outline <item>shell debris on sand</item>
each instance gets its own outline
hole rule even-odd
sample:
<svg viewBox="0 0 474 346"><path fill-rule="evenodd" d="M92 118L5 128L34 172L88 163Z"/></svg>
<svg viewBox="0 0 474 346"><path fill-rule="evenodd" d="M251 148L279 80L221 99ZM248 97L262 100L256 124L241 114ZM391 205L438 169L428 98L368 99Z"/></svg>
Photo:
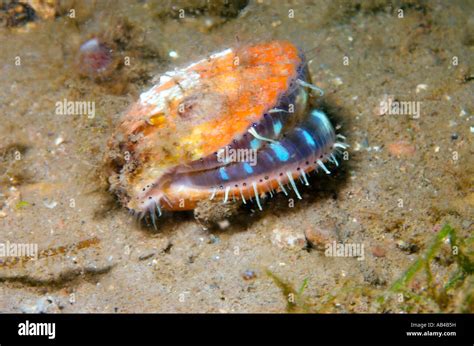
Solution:
<svg viewBox="0 0 474 346"><path fill-rule="evenodd" d="M293 248L300 249L306 247L306 240L304 234L298 230L293 230L285 228L275 228L272 232L271 240L273 244L280 248Z"/></svg>

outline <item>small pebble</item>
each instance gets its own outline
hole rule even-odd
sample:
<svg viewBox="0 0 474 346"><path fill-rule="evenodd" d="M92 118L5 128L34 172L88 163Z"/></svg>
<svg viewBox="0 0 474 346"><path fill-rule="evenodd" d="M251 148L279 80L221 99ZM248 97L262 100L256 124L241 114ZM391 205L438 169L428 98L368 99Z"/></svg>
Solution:
<svg viewBox="0 0 474 346"><path fill-rule="evenodd" d="M56 147L57 146L63 143L64 142L64 138L60 136L61 137L58 137L56 138L54 144L55 142Z"/></svg>
<svg viewBox="0 0 474 346"><path fill-rule="evenodd" d="M230 225L230 224L229 220L225 219L225 220L218 221L218 225L221 230L223 230L227 229Z"/></svg>
<svg viewBox="0 0 474 346"><path fill-rule="evenodd" d="M57 205L58 203L56 201L52 200L53 201L44 200L43 203L48 209L54 209Z"/></svg>
<svg viewBox="0 0 474 346"><path fill-rule="evenodd" d="M415 146L412 144L406 141L397 141L399 142L390 143L388 146L388 152L395 156L400 157L404 156L405 157L413 156L415 154L416 150Z"/></svg>
<svg viewBox="0 0 474 346"><path fill-rule="evenodd" d="M275 21L271 23L272 27L274 27L274 28L281 25L283 23L279 20L277 21Z"/></svg>
<svg viewBox="0 0 474 346"><path fill-rule="evenodd" d="M415 244L409 243L402 240L398 240L396 244L399 249L410 254L415 253L419 251L419 247Z"/></svg>
<svg viewBox="0 0 474 346"><path fill-rule="evenodd" d="M211 244L215 244L219 242L219 237L214 235L215 234L210 234L208 243Z"/></svg>
<svg viewBox="0 0 474 346"><path fill-rule="evenodd" d="M418 84L416 87L416 93L418 93L422 91L423 90L427 90L428 86L427 84Z"/></svg>
<svg viewBox="0 0 474 346"><path fill-rule="evenodd" d="M256 271L250 270L246 270L243 274L242 276L244 280L251 280L256 278L257 276L255 272Z"/></svg>
<svg viewBox="0 0 474 346"><path fill-rule="evenodd" d="M453 133L451 136L451 139L454 140L458 139L458 134L457 133Z"/></svg>
<svg viewBox="0 0 474 346"><path fill-rule="evenodd" d="M343 80L339 77L337 77L333 79L332 82L334 85L339 86L343 84Z"/></svg>
<svg viewBox="0 0 474 346"><path fill-rule="evenodd" d="M372 255L375 257L385 257L386 253L386 249L381 246L376 246L372 248Z"/></svg>
<svg viewBox="0 0 474 346"><path fill-rule="evenodd" d="M327 244L334 240L334 233L335 233L334 229L317 227L308 227L305 231L305 236L310 246L318 250L323 251L325 250Z"/></svg>
<svg viewBox="0 0 474 346"><path fill-rule="evenodd" d="M214 19L209 17L204 19L204 25L208 28L212 28L212 27L215 23Z"/></svg>

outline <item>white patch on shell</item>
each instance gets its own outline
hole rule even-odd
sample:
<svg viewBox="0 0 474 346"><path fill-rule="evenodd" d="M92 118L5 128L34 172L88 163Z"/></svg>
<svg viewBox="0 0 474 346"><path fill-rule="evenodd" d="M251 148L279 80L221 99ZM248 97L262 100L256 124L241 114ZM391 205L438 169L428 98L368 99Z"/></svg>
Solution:
<svg viewBox="0 0 474 346"><path fill-rule="evenodd" d="M213 54L209 57L212 59L219 58L231 53L232 51L232 49L230 48L225 50L224 51Z"/></svg>
<svg viewBox="0 0 474 346"><path fill-rule="evenodd" d="M140 95L140 102L144 105L152 105L154 107L150 115L161 113L167 113L167 105L169 100L176 99L180 99L184 97L184 91L197 87L200 83L200 74L189 70L192 68L209 60L220 58L232 52L232 49L227 49L223 51L213 54L207 59L203 59L184 68L166 72L166 73L159 78L159 83ZM176 81L176 85L161 91L156 91L161 87L172 80Z"/></svg>
<svg viewBox="0 0 474 346"><path fill-rule="evenodd" d="M166 112L167 105L170 100L183 98L183 91L196 87L199 83L200 77L199 73L181 70L167 72L167 75L160 77L160 82L149 90L140 95L140 100L142 104L155 106L154 107L150 115ZM170 81L172 79L176 80L177 83L171 87L161 91L157 91L162 85Z"/></svg>

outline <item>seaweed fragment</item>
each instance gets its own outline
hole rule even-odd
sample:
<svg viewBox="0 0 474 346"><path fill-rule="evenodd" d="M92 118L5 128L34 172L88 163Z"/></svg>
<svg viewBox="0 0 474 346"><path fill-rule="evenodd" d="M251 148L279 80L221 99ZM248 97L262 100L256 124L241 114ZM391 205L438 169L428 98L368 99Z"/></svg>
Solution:
<svg viewBox="0 0 474 346"><path fill-rule="evenodd" d="M459 287L464 283L467 278L470 278L464 300L460 307L463 312L472 311L473 295L472 290L474 282L470 276L474 273L474 263L463 249L466 247L465 242L458 239L455 231L450 225L445 224L425 253L418 258L404 273L400 278L393 283L386 293L380 296L377 301L382 304L386 302L387 294L399 293L415 302L428 302L428 300L434 301L438 306L442 310L446 308L450 301L449 291L454 288ZM446 239L450 245L451 253L455 260L457 268L446 283L440 288L436 287L431 270L431 262L435 259ZM427 285L427 295L417 294L412 291L409 286L413 281L416 275L424 269ZM473 238L468 238L466 242L472 242ZM404 308L410 309L409 305Z"/></svg>
<svg viewBox="0 0 474 346"><path fill-rule="evenodd" d="M308 285L308 278L305 278L302 283L298 290L297 290L289 283L285 281L269 270L267 268L266 273L274 282L280 289L287 303L286 311L290 313L306 312L306 313L310 312L310 308L309 303L306 298L303 294L305 290Z"/></svg>

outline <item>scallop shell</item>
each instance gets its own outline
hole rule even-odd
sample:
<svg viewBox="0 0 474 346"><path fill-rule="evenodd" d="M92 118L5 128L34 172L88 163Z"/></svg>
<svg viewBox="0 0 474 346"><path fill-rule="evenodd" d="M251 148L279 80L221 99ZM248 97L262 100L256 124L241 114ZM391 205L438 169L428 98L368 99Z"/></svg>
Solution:
<svg viewBox="0 0 474 346"><path fill-rule="evenodd" d="M303 54L289 41L274 41L231 49L227 49L185 67L164 73L157 84L140 95L139 99L122 118L109 143L109 159L111 170L111 189L128 209L142 215L149 213L153 216L163 210L192 210L200 200L220 198L224 202L238 200L247 203L251 198L261 210L259 194L282 192L288 195L290 189L301 199L295 180L299 178L303 183L308 184L307 173L319 168L328 173L327 160L337 164L334 154L337 149L346 149L346 144L339 142L330 121L322 111L309 108L309 91L316 88L310 82Z"/></svg>

